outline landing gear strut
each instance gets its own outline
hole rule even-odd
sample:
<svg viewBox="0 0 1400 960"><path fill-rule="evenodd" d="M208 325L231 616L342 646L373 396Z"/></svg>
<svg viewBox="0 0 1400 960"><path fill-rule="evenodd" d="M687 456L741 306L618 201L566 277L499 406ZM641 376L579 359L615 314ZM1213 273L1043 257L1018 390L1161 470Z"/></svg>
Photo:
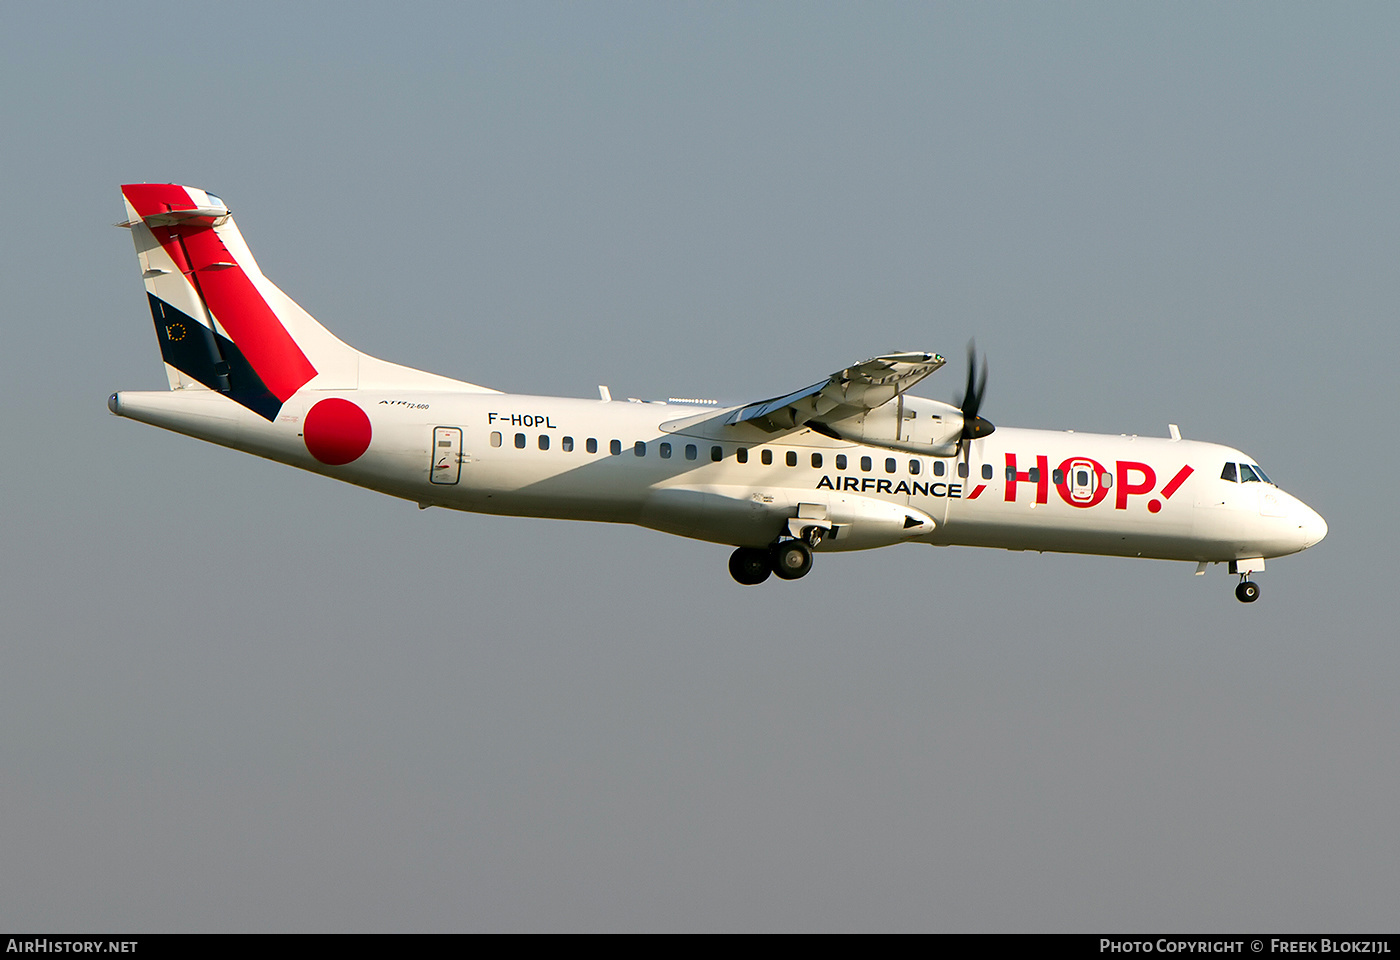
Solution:
<svg viewBox="0 0 1400 960"><path fill-rule="evenodd" d="M1236 596L1239 601L1245 603L1251 603L1257 600L1260 592L1257 584L1252 581L1247 579L1242 574L1242 578L1235 591Z"/></svg>

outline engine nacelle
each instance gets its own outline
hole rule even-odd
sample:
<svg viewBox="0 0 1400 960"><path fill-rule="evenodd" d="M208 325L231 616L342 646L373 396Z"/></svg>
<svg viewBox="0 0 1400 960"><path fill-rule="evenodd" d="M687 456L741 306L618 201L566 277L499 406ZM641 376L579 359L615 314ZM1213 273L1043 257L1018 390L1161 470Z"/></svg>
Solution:
<svg viewBox="0 0 1400 960"><path fill-rule="evenodd" d="M957 452L957 444L963 428L962 412L953 405L919 397L902 395L876 408L843 420L825 424L824 431L846 440L935 457L951 457Z"/></svg>

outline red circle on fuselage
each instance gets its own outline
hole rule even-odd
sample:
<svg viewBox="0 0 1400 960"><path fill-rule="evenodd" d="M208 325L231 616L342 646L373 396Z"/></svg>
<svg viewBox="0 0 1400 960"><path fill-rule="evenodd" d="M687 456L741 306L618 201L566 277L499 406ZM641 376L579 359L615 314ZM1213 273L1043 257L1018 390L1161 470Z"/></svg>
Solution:
<svg viewBox="0 0 1400 960"><path fill-rule="evenodd" d="M329 398L316 403L306 414L303 427L304 441L309 452L319 461L328 465L345 465L357 459L367 450L371 440L371 424L365 412L350 401L338 398Z"/></svg>

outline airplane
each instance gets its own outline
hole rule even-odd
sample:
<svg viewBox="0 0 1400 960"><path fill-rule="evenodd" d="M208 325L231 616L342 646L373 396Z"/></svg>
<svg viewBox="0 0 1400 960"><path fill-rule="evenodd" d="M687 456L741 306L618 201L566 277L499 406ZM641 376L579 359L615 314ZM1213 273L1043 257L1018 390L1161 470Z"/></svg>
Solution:
<svg viewBox="0 0 1400 960"><path fill-rule="evenodd" d="M1241 602L1255 602L1265 560L1299 552L1323 540L1328 526L1318 513L1274 484L1254 459L1232 447L1184 439L1174 424L1166 438L996 427L980 415L988 374L970 346L964 395L954 405L911 395L908 390L946 364L937 353L909 351L876 356L791 393L736 406L692 398L614 400L605 386L597 399L516 395L377 359L340 341L262 274L223 200L199 188L142 182L121 187L142 273L170 390L113 392L107 403L112 413L432 507L492 514L626 523L733 547L728 571L740 585L804 578L816 554L915 543L1162 559L1227 565Z"/></svg>

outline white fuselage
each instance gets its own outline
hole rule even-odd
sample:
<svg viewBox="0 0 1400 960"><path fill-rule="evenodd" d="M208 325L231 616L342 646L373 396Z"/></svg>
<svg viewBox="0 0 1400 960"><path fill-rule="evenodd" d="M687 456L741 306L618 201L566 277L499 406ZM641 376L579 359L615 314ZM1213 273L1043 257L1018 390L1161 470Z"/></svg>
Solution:
<svg viewBox="0 0 1400 960"><path fill-rule="evenodd" d="M1222 479L1224 464L1252 462L1237 449L1196 441L1005 428L969 444L966 460L923 456L831 438L806 427L770 434L752 423L722 424L724 408L675 403L611 401L488 393L362 390L302 391L288 400L271 423L213 391L121 392L111 399L112 412L430 506L496 514L630 523L717 543L760 548L787 534L794 517L820 516L829 527L817 550L850 550L907 542L1216 562L1282 556L1322 540L1327 527L1318 513L1271 483ZM301 429L308 409L329 397L347 398L368 415L373 437L363 455L345 465L329 466L311 456Z"/></svg>

